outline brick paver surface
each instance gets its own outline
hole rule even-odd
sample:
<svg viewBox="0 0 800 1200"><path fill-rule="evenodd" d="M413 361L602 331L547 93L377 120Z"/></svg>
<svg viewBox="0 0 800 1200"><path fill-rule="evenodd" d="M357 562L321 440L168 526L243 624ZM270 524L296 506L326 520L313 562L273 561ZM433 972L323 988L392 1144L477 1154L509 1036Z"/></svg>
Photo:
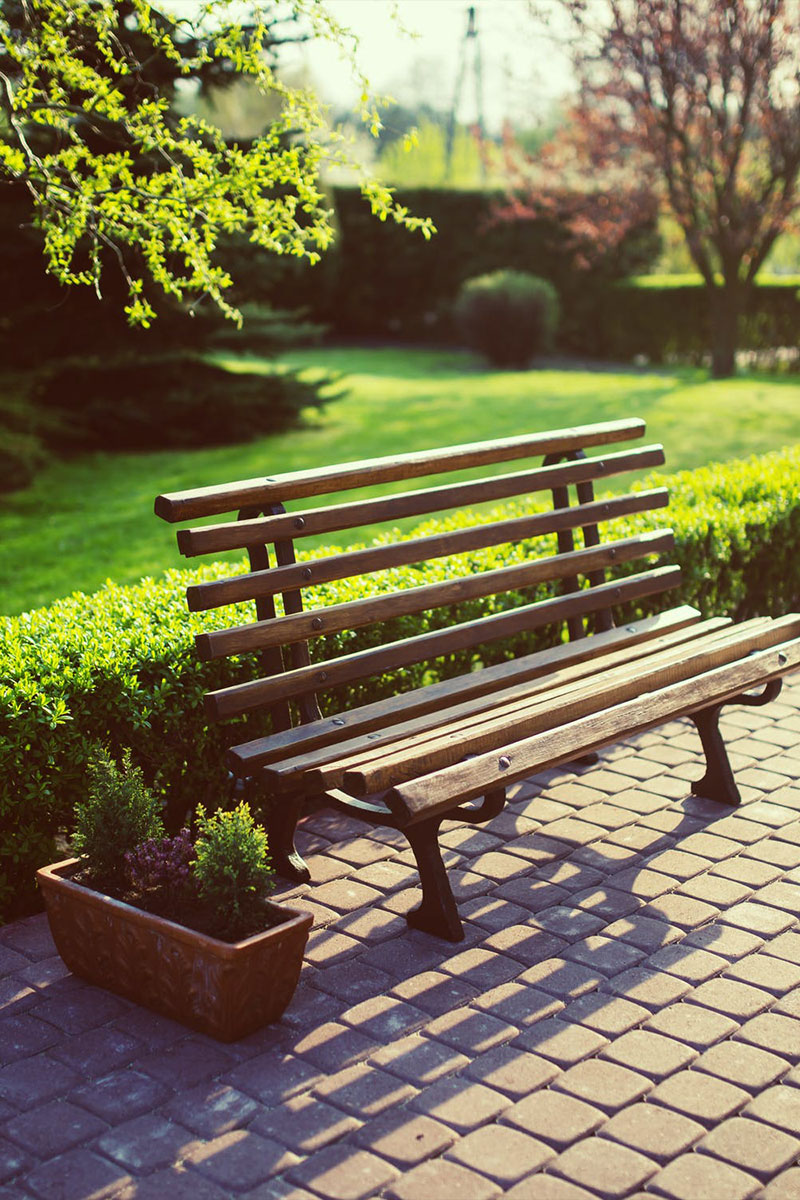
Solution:
<svg viewBox="0 0 800 1200"><path fill-rule="evenodd" d="M677 722L608 749L597 766L567 764L514 787L505 812L480 829L445 822L441 836L465 925L465 941L455 946L407 929L403 915L416 901L414 864L404 839L326 810L306 817L298 835L315 883L280 889L279 897L312 911L315 922L298 991L281 1022L233 1045L220 1045L72 977L57 957L42 914L0 928L0 1200L373 1200L647 1200L777 1200L800 1194L800 685L787 683L779 700L765 708L726 709L723 721L744 799L736 812L690 795L690 781L704 774L698 740L689 722Z"/></svg>

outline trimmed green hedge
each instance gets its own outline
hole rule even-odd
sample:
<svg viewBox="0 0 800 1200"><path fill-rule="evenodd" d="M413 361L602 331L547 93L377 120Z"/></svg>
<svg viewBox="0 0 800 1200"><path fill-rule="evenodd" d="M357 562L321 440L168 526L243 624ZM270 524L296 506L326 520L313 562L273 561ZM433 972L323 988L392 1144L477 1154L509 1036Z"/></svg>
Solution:
<svg viewBox="0 0 800 1200"><path fill-rule="evenodd" d="M133 760L168 804L167 818L174 827L198 800L213 809L226 795L228 785L222 759L226 744L264 731L253 721L207 727L201 701L204 691L252 676L253 666L243 657L220 663L200 663L195 655L192 634L220 623L216 614L186 614L184 589L188 582L219 577L231 567L215 564L200 569L169 572L163 579L126 587L109 584L93 596L76 594L45 609L0 620L0 907L5 916L22 911L31 902L33 870L53 858L56 834L70 827L75 804L85 793L87 763L97 744L131 748ZM635 611L644 616L669 603L691 602L708 615L727 613L740 619L759 613L778 615L798 607L800 596L800 452L798 448L754 459L663 477L653 476L639 486L667 483L673 497L671 509L617 522L614 535L621 536L669 522L676 532L676 558L685 572L680 594L643 601ZM478 565L492 567L552 549L552 538L515 548L501 547L426 566L399 569L380 577L382 587L431 582L457 571L468 574ZM530 601L530 593L469 601L449 614L431 613L397 619L383 634L394 638ZM403 676L403 688L468 669L476 656L466 653L408 669ZM392 693L397 683L391 677L347 688L329 703L358 703ZM376 583L360 580L352 584L329 584L317 590L323 604L365 595ZM480 657L487 664L542 643L540 632L512 643L492 643ZM341 650L355 651L381 640L381 631L369 628L337 635ZM425 534L468 523L465 513L427 521L415 532ZM509 503L492 514L516 515L523 506ZM241 620L253 619L249 605L241 605ZM629 573L642 569L640 563L627 566Z"/></svg>

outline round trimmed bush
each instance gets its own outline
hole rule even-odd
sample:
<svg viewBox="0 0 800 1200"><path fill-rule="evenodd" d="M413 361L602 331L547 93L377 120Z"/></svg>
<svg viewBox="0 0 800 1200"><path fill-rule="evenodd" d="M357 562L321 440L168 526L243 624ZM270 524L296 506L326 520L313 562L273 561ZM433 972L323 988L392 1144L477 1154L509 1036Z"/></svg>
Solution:
<svg viewBox="0 0 800 1200"><path fill-rule="evenodd" d="M455 302L453 312L454 322L466 345L482 354L495 366L523 368L537 355L550 348L558 322L559 307L557 294L551 283L535 275L513 270L500 270L467 280L462 286Z"/></svg>

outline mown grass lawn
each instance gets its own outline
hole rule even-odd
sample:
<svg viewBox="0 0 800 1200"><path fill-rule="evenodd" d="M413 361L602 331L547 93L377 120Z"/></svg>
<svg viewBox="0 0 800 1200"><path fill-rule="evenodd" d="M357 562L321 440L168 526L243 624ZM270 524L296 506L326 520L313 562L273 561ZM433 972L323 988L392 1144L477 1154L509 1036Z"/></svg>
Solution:
<svg viewBox="0 0 800 1200"><path fill-rule="evenodd" d="M25 491L0 498L0 611L14 614L77 590L93 591L108 578L127 583L180 564L172 528L153 517L153 499L157 493L355 459L630 416L646 418L648 440L663 441L667 450L667 469L676 470L772 450L800 440L800 380L784 376L750 375L730 381L710 381L704 372L686 368L651 370L548 366L525 372L488 372L476 358L462 352L392 348L322 348L295 353L287 360L312 370L339 371L347 394L310 416L304 428L234 447L115 456L98 454L51 466ZM224 360L235 371L236 361Z"/></svg>

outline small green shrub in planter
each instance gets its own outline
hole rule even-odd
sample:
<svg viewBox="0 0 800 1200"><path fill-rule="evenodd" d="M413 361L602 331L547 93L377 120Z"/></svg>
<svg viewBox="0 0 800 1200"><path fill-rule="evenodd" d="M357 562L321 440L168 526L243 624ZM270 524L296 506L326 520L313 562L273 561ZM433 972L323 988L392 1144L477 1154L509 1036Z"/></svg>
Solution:
<svg viewBox="0 0 800 1200"><path fill-rule="evenodd" d="M533 357L549 349L557 326L559 309L557 293L548 281L528 273L511 270L500 270L468 280L462 285L453 309L454 322L466 345L482 354L495 366L524 368Z"/></svg>
<svg viewBox="0 0 800 1200"><path fill-rule="evenodd" d="M86 801L75 806L76 824L72 842L73 851L84 861L93 887L118 889L126 884L126 856L146 840L163 836L164 829L157 800L146 787L141 770L132 763L130 748L123 752L121 768L106 750L102 748L88 766L89 789Z"/></svg>

